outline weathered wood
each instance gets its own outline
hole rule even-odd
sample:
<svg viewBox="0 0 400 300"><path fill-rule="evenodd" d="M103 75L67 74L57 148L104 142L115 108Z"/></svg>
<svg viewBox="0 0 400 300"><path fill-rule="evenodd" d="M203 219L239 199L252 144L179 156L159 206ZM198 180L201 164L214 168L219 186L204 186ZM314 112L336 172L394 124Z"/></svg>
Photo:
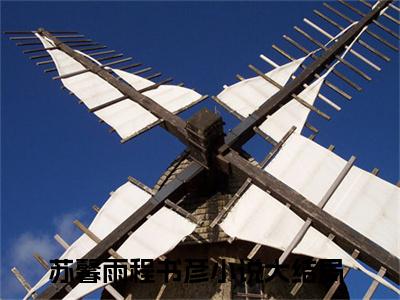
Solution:
<svg viewBox="0 0 400 300"><path fill-rule="evenodd" d="M320 93L317 94L318 98L325 102L333 108L337 110L338 111L340 111L341 108L332 101L330 100L325 96ZM275 68L279 66L278 64L277 64L269 58L262 54L260 56L261 59L271 65L271 66ZM293 79L297 78L296 77L294 74L290 77ZM309 85L304 84L305 89ZM302 63L301 67L304 68L303 64ZM324 84L325 84L326 86L325 79L323 83ZM317 76L319 75L314 76L317 77Z"/></svg>
<svg viewBox="0 0 400 300"><path fill-rule="evenodd" d="M326 294L323 299L326 300L331 300L334 295L336 291L340 285L342 281L341 277L340 279L339 277L332 285ZM355 249L351 254L352 258L357 259L360 253L359 250ZM350 268L348 267L344 267L343 270L343 279L346 277L350 270Z"/></svg>
<svg viewBox="0 0 400 300"><path fill-rule="evenodd" d="M128 137L125 138L121 140L121 143L125 143L129 141L135 137L158 125L163 123L163 121L164 120L160 119L142 129ZM175 114L178 114L186 110L203 101L208 98L208 95L204 95L197 100L192 103L191 103L175 112Z"/></svg>
<svg viewBox="0 0 400 300"><path fill-rule="evenodd" d="M54 237L54 238L65 250L69 248L69 244L58 234L57 233Z"/></svg>
<svg viewBox="0 0 400 300"><path fill-rule="evenodd" d="M87 69L106 81L121 92L125 96L139 104L147 110L159 118L164 120L165 128L177 137L181 142L186 143L186 135L185 128L186 122L163 107L148 97L140 93L128 84L118 80L107 71L83 55L76 52L71 48L52 36L52 35L43 29L39 29L38 32L53 41L54 45L79 62Z"/></svg>
<svg viewBox="0 0 400 300"><path fill-rule="evenodd" d="M398 12L400 12L400 8L392 4L389 4L389 7L397 11Z"/></svg>
<svg viewBox="0 0 400 300"><path fill-rule="evenodd" d="M108 250L114 248L118 248L128 237L128 233L137 229L146 221L146 216L153 214L160 208L162 207L167 199L171 200L182 197L185 192L186 183L199 175L203 168L196 163L191 163L182 173L178 174L176 178L162 188L144 204L106 237L102 240L90 251L82 259L99 259L99 264L102 259L107 259L109 255ZM59 299L63 297L67 294L65 287L68 285L65 283L57 282L47 288L43 293L39 295L39 299ZM69 283L72 288L78 284L80 279L75 270L74 271L74 280Z"/></svg>
<svg viewBox="0 0 400 300"><path fill-rule="evenodd" d="M92 208L94 212L98 213L100 210L100 208L96 205L92 205Z"/></svg>
<svg viewBox="0 0 400 300"><path fill-rule="evenodd" d="M37 261L45 270L49 270L50 268L50 266L44 258L40 255L38 253L34 253L33 255L34 257Z"/></svg>
<svg viewBox="0 0 400 300"><path fill-rule="evenodd" d="M120 293L111 285L108 285L103 288L106 290L117 300L124 300L124 296L123 298ZM62 238L62 237L57 234L54 237L59 244L66 250L70 247L69 246ZM98 212L98 207L95 205L94 204L92 208L97 212Z"/></svg>
<svg viewBox="0 0 400 300"><path fill-rule="evenodd" d="M15 276L16 278L25 289L28 293L31 289L31 287L30 285L21 273L16 267L13 267L11 270L11 271ZM32 298L35 299L38 295L35 291L32 295Z"/></svg>
<svg viewBox="0 0 400 300"><path fill-rule="evenodd" d="M246 180L234 195L229 201L222 209L217 216L211 223L209 227L214 228L232 207L236 203L237 199L241 197L244 193L250 186L252 183L251 177L248 177ZM282 138L279 142L277 142L271 150L266 156L260 164L260 167L263 168L267 165L278 152L295 130L297 128L294 126L289 129L289 130Z"/></svg>
<svg viewBox="0 0 400 300"><path fill-rule="evenodd" d="M189 212L173 202L167 199L165 202L166 206L170 207L173 211L174 210L181 215L186 218L198 225L200 225L203 223L200 221Z"/></svg>
<svg viewBox="0 0 400 300"><path fill-rule="evenodd" d="M11 37L8 39L13 40L24 40L39 39L35 36L34 35L30 36L25 36ZM83 35L65 35L57 36L56 34L55 38L81 38L85 36Z"/></svg>
<svg viewBox="0 0 400 300"><path fill-rule="evenodd" d="M346 60L339 55L334 56L342 63L356 74L365 79L366 80L371 81L372 79L369 75L355 66L347 60ZM297 26L294 26L294 29L304 37L319 47L325 50L326 51L327 49L322 43L314 38L308 33L303 30Z"/></svg>
<svg viewBox="0 0 400 300"><path fill-rule="evenodd" d="M131 176L128 176L128 181L151 195L154 195L155 193L155 191L137 179Z"/></svg>
<svg viewBox="0 0 400 300"><path fill-rule="evenodd" d="M357 40L358 43L368 50L389 63L390 59L389 57L370 45L360 38L360 39ZM319 11L315 9L314 8L313 12L322 19L340 30L344 30L345 28L330 18Z"/></svg>
<svg viewBox="0 0 400 300"><path fill-rule="evenodd" d="M330 116L323 112L318 109L304 100L296 94L292 94L291 96L301 104L312 111L316 113L320 116L327 120L330 120L331 118ZM285 87L282 86L271 78L266 75L258 69L251 64L247 66L252 70L258 75L276 87L280 90L281 90Z"/></svg>
<svg viewBox="0 0 400 300"><path fill-rule="evenodd" d="M326 204L338 187L350 170L354 163L356 158L352 156L337 177L333 183L326 192L318 204L318 208L323 209ZM299 230L296 235L288 246L284 251L279 258L279 264L281 265L285 262L288 257L303 238L310 227L311 227L312 221L309 217ZM254 256L257 251L254 248L251 253ZM272 275L273 269L269 273L269 275ZM330 150L333 151L334 147L332 149L330 146ZM258 248L259 249L262 247Z"/></svg>
<svg viewBox="0 0 400 300"><path fill-rule="evenodd" d="M90 109L89 108L89 112L93 112L92 113L110 106L117 103L130 98L127 96L121 96L121 97L114 99L99 105ZM173 80L172 78L168 78L168 79L161 81L163 82L156 83L152 85L147 87L137 91L140 93L144 93L143 92L158 88L160 85L165 84Z"/></svg>
<svg viewBox="0 0 400 300"><path fill-rule="evenodd" d="M383 24L376 20L372 20L374 21L372 22L384 31L396 38L399 39L400 39L400 37L398 33L397 33L385 26ZM347 7L354 12L359 15L363 17L365 16L365 14L351 5L347 2L343 0L338 0L340 3Z"/></svg>
<svg viewBox="0 0 400 300"><path fill-rule="evenodd" d="M36 33L36 31L4 31L4 34L29 34ZM80 32L72 31L48 31L52 34L77 34Z"/></svg>
<svg viewBox="0 0 400 300"><path fill-rule="evenodd" d="M381 71L381 67L380 67L366 58L358 52L351 48L350 48L349 53L353 54L356 58L360 59L360 60L374 69L378 71ZM331 39L335 38L325 30L320 27L306 18L302 19L305 23L313 28L323 35L330 39ZM349 46L345 48L348 49L349 47ZM359 42L359 39L356 41Z"/></svg>
<svg viewBox="0 0 400 300"><path fill-rule="evenodd" d="M53 80L64 79L79 75L87 72L91 72L93 70L87 69L83 69L85 70L82 70L59 76L56 76L52 78ZM132 57L128 57L120 60L115 61L100 65L96 65L100 67L101 68L105 68L103 67L114 65L123 62L128 61L133 59Z"/></svg>
<svg viewBox="0 0 400 300"><path fill-rule="evenodd" d="M84 40L72 40L62 41L67 44L76 43L85 43L92 42L92 40L88 39ZM40 45L44 45L40 42L29 42L27 43L16 43L16 46L23 46Z"/></svg>
<svg viewBox="0 0 400 300"><path fill-rule="evenodd" d="M363 299L367 300L371 299L371 298L375 292L379 284L379 282L375 280L373 280L367 291L364 296ZM383 277L385 275L386 271L387 270L383 267L381 267L378 272L377 274L379 277Z"/></svg>
<svg viewBox="0 0 400 300"><path fill-rule="evenodd" d="M303 87L304 84L310 84L314 77L314 74L322 71L325 65L333 62L340 52L344 50L346 46L350 44L362 30L378 16L382 9L386 8L390 2L390 0L387 1L382 1L369 13L342 35L338 38L339 39L305 70L295 79L289 82L284 88L273 95L270 99L233 129L228 135L226 139L226 145L220 151L225 151L230 146L236 148L245 143L253 135L252 128L261 124L267 115L274 113L281 106L291 100L291 95L299 93Z"/></svg>
<svg viewBox="0 0 400 300"><path fill-rule="evenodd" d="M352 96L340 88L330 82L329 80L325 79L324 81L324 85L325 85L345 98L345 99L350 100L352 99ZM282 49L277 46L274 43L272 46L273 49L290 61L294 61L296 59L290 55ZM304 63L300 65L300 68L305 69L307 67ZM320 78L320 76L319 74L315 74L314 77L316 78Z"/></svg>
<svg viewBox="0 0 400 300"><path fill-rule="evenodd" d="M273 197L284 204L289 204L292 211L305 220L309 217L317 230L326 235L331 233L335 235L335 241L341 248L350 253L355 249L362 249L360 259L374 268L378 269L382 266L388 269L388 277L394 281L399 283L399 270L400 266L399 261L396 257L383 248L367 238L349 226L329 214L282 182L266 172L254 166L244 159L236 152L231 150L223 156L223 163L227 162L238 171L251 178L253 183L265 191L269 192Z"/></svg>
<svg viewBox="0 0 400 300"><path fill-rule="evenodd" d="M356 83L351 80L342 73L335 69L333 71L332 69L332 74L336 75L338 78L342 80L351 87L357 90L358 91L362 91L362 88ZM292 45L301 51L305 54L309 55L311 51L307 49L298 42L291 38L287 35L283 35L283 38L287 41ZM311 54L310 57L315 60L317 60L318 56L314 54ZM328 70L330 66L331 65L327 64L323 67ZM274 48L274 44L272 47Z"/></svg>
<svg viewBox="0 0 400 300"><path fill-rule="evenodd" d="M399 48L395 45L392 44L377 34L368 29L367 28L366 33L367 33L378 41L395 51L399 51ZM349 17L326 3L323 3L324 6L332 12L338 16L345 20L349 23L353 23L355 21Z"/></svg>

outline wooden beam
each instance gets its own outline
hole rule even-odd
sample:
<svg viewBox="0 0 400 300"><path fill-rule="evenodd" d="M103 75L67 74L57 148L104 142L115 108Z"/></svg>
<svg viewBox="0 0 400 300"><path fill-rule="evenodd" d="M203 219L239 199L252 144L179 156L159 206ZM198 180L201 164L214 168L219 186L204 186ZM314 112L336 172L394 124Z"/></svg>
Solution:
<svg viewBox="0 0 400 300"><path fill-rule="evenodd" d="M43 35L53 41L54 45L59 49L67 54L83 65L87 69L106 81L118 90L125 96L137 103L159 118L164 120L164 128L173 134L181 141L185 144L187 143L186 138L186 132L185 130L186 122L179 117L170 112L156 102L144 95L140 93L127 83L120 81L106 70L105 70L100 66L96 64L91 60L83 55L77 52L53 36L47 31L43 29L38 29L39 34Z"/></svg>
<svg viewBox="0 0 400 300"><path fill-rule="evenodd" d="M42 256L37 253L32 254L37 261L44 269L48 270L50 269L50 265L47 262Z"/></svg>
<svg viewBox="0 0 400 300"><path fill-rule="evenodd" d="M11 270L11 271L15 276L16 278L24 288L28 293L31 289L31 286L24 277L19 270L15 267L14 266ZM32 295L32 298L36 300L37 294L35 291Z"/></svg>
<svg viewBox="0 0 400 300"><path fill-rule="evenodd" d="M338 54L345 49L363 29L366 26L371 23L374 19L378 17L381 11L388 6L391 1L388 1L382 1L370 12L346 32L328 49L295 79L291 81L281 90L276 93L258 109L244 120L229 133L226 139L226 145L221 148L222 153L224 151L229 147L237 148L242 145L252 137L254 133L252 128L262 123L268 115L270 115L279 109L284 104L291 100L291 94L298 94L302 89L304 84L310 84L314 78L314 74L319 73L323 70L325 65L333 62Z"/></svg>
<svg viewBox="0 0 400 300"><path fill-rule="evenodd" d="M55 237L54 238L61 246L62 247L66 250L69 248L69 244L58 234L57 234L53 236Z"/></svg>
<svg viewBox="0 0 400 300"><path fill-rule="evenodd" d="M196 163L192 162L188 167L176 176L176 178L164 186L153 196L135 212L123 222L106 237L102 240L81 259L97 259L99 264L105 259L109 257L109 249L118 249L121 244L128 238L128 233L137 229L145 222L148 215L153 214L162 207L167 199L173 200L181 197L186 191L186 183L195 178L204 168ZM68 283L57 282L50 286L39 295L38 299L59 299L64 297L68 293L65 289L68 285L73 288L78 284L80 280L79 276L74 268L74 279Z"/></svg>
<svg viewBox="0 0 400 300"><path fill-rule="evenodd" d="M397 52L399 51L399 48L396 46L387 41L377 34L367 29L366 32L367 33L378 41L385 45L391 49ZM327 3L323 3L324 6L332 12L338 16L345 20L349 23L353 23L355 21L346 15L334 8L328 4ZM390 3L389 6L391 5Z"/></svg>
<svg viewBox="0 0 400 300"><path fill-rule="evenodd" d="M361 249L360 259L374 268L378 269L382 266L386 268L388 277L395 282L399 282L399 272L400 266L398 258L393 255L349 226L337 219L308 200L303 196L270 174L254 166L233 150L224 155L219 155L221 164L228 164L239 172L248 177L252 178L252 182L265 191L269 193L276 199L285 205L289 204L291 210L304 220L310 219L316 229L327 236L331 233L335 236L335 241L341 248L350 253L355 249Z"/></svg>

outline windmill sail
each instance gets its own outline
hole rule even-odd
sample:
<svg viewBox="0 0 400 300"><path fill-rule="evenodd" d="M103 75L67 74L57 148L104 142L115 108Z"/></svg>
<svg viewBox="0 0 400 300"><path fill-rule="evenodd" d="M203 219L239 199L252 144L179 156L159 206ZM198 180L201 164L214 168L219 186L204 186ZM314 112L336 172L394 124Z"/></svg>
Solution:
<svg viewBox="0 0 400 300"><path fill-rule="evenodd" d="M127 259L135 258L146 259L150 259L154 260L173 249L183 238L195 230L196 224L192 223L183 217L172 211L164 207L152 216L125 241L117 251L119 255ZM104 264L100 264L100 268L101 279L96 283L82 283L77 285L64 299L79 299L108 284L113 282L102 278L103 273ZM156 239L157 243L153 243Z"/></svg>
<svg viewBox="0 0 400 300"><path fill-rule="evenodd" d="M373 175L353 166L330 198L324 209L329 213L355 229L397 257L400 256L398 242L395 237L400 224L396 208L400 199L400 189L393 185ZM241 197L221 225L222 229L230 236L285 250L294 238L304 221L287 207L253 184ZM277 155L264 170L277 178L315 204L319 203L346 164L344 160L332 152L320 146L309 139L294 133L288 140ZM349 255L328 238L311 227L292 252L320 258L341 258L344 264L350 267L358 269L377 279L374 275L367 271ZM385 281L386 286L399 293L397 289ZM280 231L275 229L279 225Z"/></svg>
<svg viewBox="0 0 400 300"><path fill-rule="evenodd" d="M132 258L134 256L140 258L150 258L154 259L173 249L180 240L191 233L197 225L190 222L176 213L167 208L163 208L151 217L137 230L128 238L118 250L118 254L127 258ZM127 182L116 190L104 204L88 228L97 236L101 239L105 238L109 234L131 215L150 199L151 195L130 182ZM84 233L61 255L60 259L70 259L74 261L87 253L97 244ZM50 269L36 284L24 299L28 299L34 291L36 291L49 282L50 274ZM78 285L74 290L81 291L87 291L89 284L83 283L83 287ZM156 236L158 243L151 243ZM103 285L95 285L97 289ZM79 298L86 294L82 294Z"/></svg>
<svg viewBox="0 0 400 300"><path fill-rule="evenodd" d="M216 97L221 101L223 105L227 107L242 117L247 117L256 110L264 103L268 101L279 89L277 86L265 80L260 76L255 77L243 80L229 87L224 87L224 90ZM312 51L305 56L290 62L281 66L277 66L272 70L265 74L268 77L281 86L284 86L307 58L321 50L323 48L319 48ZM334 41L340 36L357 23L356 21L330 39L324 46L328 45ZM313 87L306 88L307 91L305 93L312 95L314 91L317 91L314 98L315 99L319 91L320 86L317 82ZM287 107L289 115L294 108L295 105L291 105ZM291 126L286 129L285 134ZM326 73L329 73L333 70L331 70ZM287 115L287 113L282 114Z"/></svg>
<svg viewBox="0 0 400 300"><path fill-rule="evenodd" d="M129 99L123 99L124 95L109 83L92 72L85 72L85 67L74 59L62 51L57 49L51 49L55 47L52 41L36 33L36 35L40 40L51 56L56 66L62 82L64 86L80 99L89 109L92 109L109 103L111 104L96 111L95 114L108 124L113 127L122 139L127 139L137 134L151 125L156 123L159 119L140 105ZM178 112L183 108L195 103L203 98L200 94L190 89L178 86L170 85L155 86L155 83L141 77L121 70L108 68L138 91L154 86L154 88L143 92L143 95L147 96L168 110L174 113ZM88 57L95 62L100 65L95 59ZM78 73L77 75L70 76L68 75Z"/></svg>
<svg viewBox="0 0 400 300"><path fill-rule="evenodd" d="M219 100L243 117L246 117L252 113L257 109L268 99L280 89L266 81L262 77L259 76L244 80L226 88L217 96ZM285 85L293 74L299 67L307 57L303 57L278 67L265 74L281 85Z"/></svg>
<svg viewBox="0 0 400 300"><path fill-rule="evenodd" d="M296 132L300 133L307 119L310 109L306 107L296 100L293 99L283 106L276 112L267 118L267 120L260 125L259 129L268 135L276 141L280 141L292 126L296 126ZM298 96L312 106L319 92L324 81L324 77L321 77L303 90Z"/></svg>
<svg viewBox="0 0 400 300"><path fill-rule="evenodd" d="M280 265L292 253L318 258L341 259L344 265L361 271L400 295L400 290L382 277L398 280L399 245L396 231L400 224L397 215L400 192L399 188L354 166L354 156L347 162L332 152L300 135L304 125L316 133L317 129L305 122L311 110L327 119L331 118L314 106L317 96L338 111L340 107L319 92L324 84L348 100L352 96L325 78L331 73L356 90L361 90L360 86L334 68L340 63L367 81L373 78L344 58L349 53L374 70L381 71L380 67L352 48L356 42L386 61L390 58L358 38L386 11L390 3L386 1L379 1L374 5L361 1L373 9L367 13L354 11L363 17L357 22L345 17L349 24L346 28L328 18L323 18L341 31L337 35L329 33L307 19L303 20L330 40L326 43L319 41L295 25L295 30L319 48L311 52L287 35L283 38L305 54L300 58L294 57L274 45L274 49L290 61L280 66L265 56L260 57L275 68L266 73L248 65L259 76L247 79L238 76L240 82L225 88L215 99L243 121L224 136L222 117L207 110L198 113L187 121L175 114L205 98L193 90L150 80L161 75L157 73L145 78L139 77L146 69L131 74L125 71L135 65L126 66L119 69L109 67L130 58L105 64L101 62L123 56L117 53L110 57L93 58L115 50L84 54L89 49L74 50L65 35L57 36L43 29L27 33L33 36L18 36L11 39L38 39L38 42L20 43L19 46L40 44L45 48L26 50L25 54L46 51L44 55L35 55L32 59L51 56L51 60L41 61L38 65L54 63L56 67L44 71L57 71L63 85L102 120L111 126L125 141L161 122L167 130L187 146L184 158L169 168L155 192L127 183L117 189L98 212L88 229L80 227L84 234L71 245L64 245L65 251L60 258L74 260L88 256L95 259L94 265L104 276L105 265L100 259L106 257L141 258L154 260L173 249L201 223L210 231L219 223L221 228L214 240L205 239L198 242L222 242L229 237L257 243L247 256L250 260L262 245L284 250L278 260ZM40 298L63 299L79 299L112 282L102 277L100 283L81 283L78 275L67 283L57 282L42 293ZM274 146L259 166L241 148L253 137L255 132L259 133ZM49 282L50 272L47 272L32 289L29 284L23 284L28 293L26 299ZM206 214L197 198L206 204L210 201L217 202L218 214L212 221L207 207ZM361 260L379 271L377 275L368 270L348 253L358 251ZM380 25L385 31L398 38L398 34ZM396 47L380 38L383 43L396 51ZM187 211L181 204L197 208ZM295 74L299 68L306 69L299 75ZM308 58L316 61L306 66ZM330 288L326 295L335 295ZM173 207L178 214L163 205ZM275 296L266 294L262 285L262 295ZM196 213L203 215L198 221ZM232 291L231 298L238 296ZM210 197L204 201L204 194Z"/></svg>

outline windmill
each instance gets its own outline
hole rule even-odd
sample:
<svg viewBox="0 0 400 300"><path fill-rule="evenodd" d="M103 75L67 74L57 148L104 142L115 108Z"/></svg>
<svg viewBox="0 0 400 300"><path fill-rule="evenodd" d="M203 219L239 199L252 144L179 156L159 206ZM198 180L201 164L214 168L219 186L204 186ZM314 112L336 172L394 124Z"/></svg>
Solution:
<svg viewBox="0 0 400 300"><path fill-rule="evenodd" d="M338 76L354 89L361 88L334 68L340 62L363 79L370 80L369 75L347 61L346 56L351 54L375 69L381 68L351 48L356 41L376 55L387 61L387 56L361 40L359 35L369 32L369 23L380 24L376 19L380 15L388 17L386 9L395 7L389 2L379 2L366 14L362 13L357 23L350 19L348 26L338 25L339 33L335 37L309 21L306 23L325 33L329 40L324 46L298 27L298 32L315 42L317 48L309 51L287 36L288 41L307 52L305 57L293 58L280 49L292 62L279 67L265 55L261 58L273 65L274 70L266 74L253 66L249 67L259 76L247 80L240 76L238 84L226 88L214 99L244 121L224 138L221 117L208 111L202 111L185 122L175 114L205 98L195 92L165 85L168 81L154 83L111 67L122 60L104 64L92 58L99 54L84 54L86 50L74 51L70 46L74 42L63 40L78 37L65 32L55 33L40 29L34 32L33 39L38 39L45 49L26 50L27 53L40 52L34 59L52 57L42 64L54 62L59 73L54 79L62 81L63 85L85 103L93 113L112 126L125 142L141 132L159 124L188 146L187 151L172 167L171 176L167 174L155 190L147 188L132 178L126 192L122 186L107 202L111 207L103 207L89 228L76 224L84 231L83 242L71 245L67 251L80 250L83 257L101 259L124 256L122 252L138 246L135 233L149 234L148 228L160 218L164 224L181 222L164 233L174 235L176 242L156 251L158 259L177 244L182 238L191 234L199 221L195 216L196 211L190 212L185 204L196 190L210 188L209 194L223 188L235 175L241 185L234 197L228 198L207 227L214 228L219 225L228 236L227 241L244 240L257 243L247 256L254 257L264 245L284 250L279 262L284 262L292 252L323 258L329 253L342 258L348 267L363 268L346 253L354 254L391 280L398 281L398 257L391 244L365 229L364 224L354 224L354 218L345 219L341 201L352 201L360 195L344 197L350 192L348 185L354 184L354 177L363 178L382 195L398 193L398 189L353 166L354 158L346 162L299 134L311 110L327 120L331 117L315 107L313 102L317 96L337 109L337 105L318 92L323 83L345 97L349 95L325 79L330 74ZM317 196L308 193L309 186L299 186L291 176L300 170L294 169L286 174L281 173L293 166L284 161L293 156L307 165L318 168L325 163L335 164L335 172L322 173L318 179L319 191L313 184L312 192L320 192ZM251 160L240 147L256 133L260 134L273 144L273 149L260 165ZM90 289L76 280L67 284L56 283L48 287L38 298L59 298L72 293L79 298ZM297 229L289 240L282 240L277 237L264 238L274 226L263 219L274 206L274 214L289 222L288 227ZM256 214L249 217L260 222L266 228L262 236L252 236L248 233L256 232L255 228L241 229L250 219L243 213L249 209L250 201L255 210L262 213L258 220ZM143 200L142 207L131 207L128 215L122 216L119 194L130 195ZM103 210L114 212L122 217L118 223L103 227L107 219L101 219ZM312 243L318 245L319 241L329 245L325 253L319 247L311 252L303 249L310 246L310 237L313 233ZM294 73L306 60L316 59L291 81ZM370 294L378 282L393 288L379 276L369 274L375 279ZM378 37L385 46L397 47ZM32 37L15 36L19 40ZM338 284L328 290L332 294ZM173 232L177 227L183 232ZM245 291L245 298L251 294ZM179 173L172 170L181 168ZM91 249L81 249L85 245ZM325 183L321 178L328 178Z"/></svg>

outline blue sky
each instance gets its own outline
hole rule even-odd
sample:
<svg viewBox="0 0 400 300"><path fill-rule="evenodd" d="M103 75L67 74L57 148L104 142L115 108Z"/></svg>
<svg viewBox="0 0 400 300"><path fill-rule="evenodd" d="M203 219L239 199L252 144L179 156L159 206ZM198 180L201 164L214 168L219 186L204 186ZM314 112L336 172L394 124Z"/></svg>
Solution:
<svg viewBox="0 0 400 300"><path fill-rule="evenodd" d="M30 254L36 251L49 259L61 254L62 250L51 237L58 232L70 243L78 234L71 223L76 217L87 224L94 215L90 207L94 204L100 205L107 199L108 193L125 182L129 174L151 186L184 146L161 128L156 128L121 146L117 135L108 133L108 128L102 124L72 97L60 89L59 82L54 81L23 54L13 41L2 35L1 54L1 232L1 278L3 299L21 298L23 291L9 271L12 266L17 266L33 284L43 272ZM212 95L218 94L224 84L233 84L237 73L246 77L254 76L246 65L252 63L266 71L271 67L258 59L258 54L263 53L281 65L287 61L270 47L274 42L295 57L301 57L301 53L283 40L281 36L286 33L310 49L315 47L294 32L293 25L299 25L324 42L328 40L302 23L303 16L315 21L331 33L337 33L336 29L311 14L314 7L330 15L320 1L296 2L47 2L1 2L1 30L30 30L42 27L52 30L77 30L91 38L153 67L154 71L162 71L165 77L171 76L202 93ZM337 154L345 158L357 155L357 165L367 170L377 167L381 170L379 176L393 183L399 179L399 63L397 54L366 35L363 39L391 57L393 61L386 63L357 46L359 50L384 68L380 73L349 57L350 61L373 76L373 82L366 82L339 65L339 69L365 89L360 94L333 77L329 79L353 95L350 102L325 87L321 92L342 107L342 111L338 113L320 101L315 104L333 117L328 123L313 113L308 121L321 131L315 141L324 146L335 145ZM371 281L359 272L351 272L347 279L351 295L354 299L362 297ZM226 131L239 122L212 101L207 101L182 115L185 119L200 107L216 108L224 116ZM245 147L258 159L263 159L268 146L259 138ZM393 298L397 296L381 286L376 293L377 298ZM398 42L379 29L372 29L393 43ZM333 4L353 18L357 17L339 4ZM396 28L389 20L381 19L388 27ZM345 21L332 17L345 27Z"/></svg>

